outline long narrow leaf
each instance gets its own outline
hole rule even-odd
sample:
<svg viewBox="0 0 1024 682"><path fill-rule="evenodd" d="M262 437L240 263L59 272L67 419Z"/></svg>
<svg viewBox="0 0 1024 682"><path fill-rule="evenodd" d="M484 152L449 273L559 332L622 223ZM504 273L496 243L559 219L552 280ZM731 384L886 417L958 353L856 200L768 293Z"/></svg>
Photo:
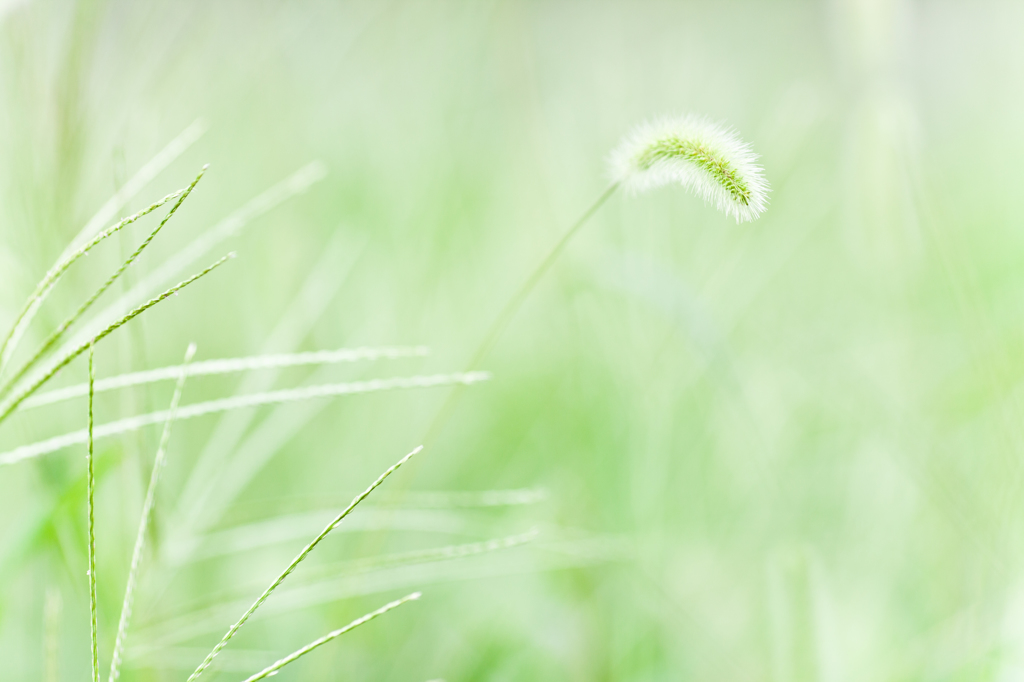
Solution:
<svg viewBox="0 0 1024 682"><path fill-rule="evenodd" d="M421 388L452 385L469 385L490 379L490 374L486 372L472 372L389 378L334 384L319 385L240 396L188 405L179 409L176 416L177 421L243 408L297 401L398 389ZM0 454L0 465L12 464L85 442L86 431L78 431L25 445ZM157 411L104 424L97 427L94 434L97 439L136 430L152 424L161 423L167 418L167 411Z"/></svg>
<svg viewBox="0 0 1024 682"><path fill-rule="evenodd" d="M154 462L144 502L131 561L111 662L108 682L116 682L120 673L120 667L128 628L132 613L134 594L150 519L155 501L155 495L161 471L165 463L166 455L171 429L188 374L188 366L196 350L195 344L190 344L186 352L184 362L179 372L179 377L173 394Z"/></svg>
<svg viewBox="0 0 1024 682"><path fill-rule="evenodd" d="M311 162L287 178L258 195L234 212L209 228L204 229L177 252L170 256L139 281L109 304L79 331L63 343L57 354L61 354L79 345L102 329L100 320L116 319L144 301L183 273L194 267L197 262L222 242L238 234L250 223L290 198L306 190L327 175L325 167L321 162Z"/></svg>
<svg viewBox="0 0 1024 682"><path fill-rule="evenodd" d="M44 356L48 353L64 334L120 277L139 257L173 216L203 176L208 166L204 167L189 186L179 197L166 216L117 270L70 316L61 323L47 338L33 356L22 365L12 376L0 390L0 396L6 395L25 374Z"/></svg>
<svg viewBox="0 0 1024 682"><path fill-rule="evenodd" d="M192 363L187 368L188 376L192 377L310 365L322 365L380 359L393 359L427 356L430 350L423 346L409 347L365 347L324 351L260 355L236 358L218 359ZM94 388L96 393L169 380L178 379L183 369L183 364L119 375L96 381ZM22 404L21 410L49 405L86 395L88 388L86 384L78 384L34 395Z"/></svg>
<svg viewBox="0 0 1024 682"><path fill-rule="evenodd" d="M38 284L15 319L13 324L0 346L0 372L5 367L16 348L25 330L34 316L36 311L65 272L79 259L87 254L90 250L109 237L170 201L181 196L187 190L183 189L166 196L131 216L124 218L114 225L106 229L84 245L59 259Z"/></svg>
<svg viewBox="0 0 1024 682"><path fill-rule="evenodd" d="M97 243L109 235L104 235L97 239L93 237L102 226L110 222L114 217L136 194L202 136L208 128L203 120L197 119L169 143L155 156L137 171L135 175L116 192L93 216L59 256L51 273L78 251L87 251L92 246L82 247L92 240ZM55 281L37 289L17 318L8 335L0 348L0 373L4 367ZM131 222L135 220L177 196L177 192L132 217Z"/></svg>
<svg viewBox="0 0 1024 682"><path fill-rule="evenodd" d="M98 633L96 571L95 548L95 507L94 442L92 436L94 420L94 409L93 394L90 390L88 404L88 431L89 435L87 453L87 499L88 521L88 565L91 647L92 660L93 682L99 682ZM94 345L89 345L88 371L91 387L94 376Z"/></svg>
<svg viewBox="0 0 1024 682"><path fill-rule="evenodd" d="M330 633L316 640L269 666L262 671L248 678L245 682L253 682L275 674L279 670L320 646L404 604L410 601L418 600L421 596L421 592L415 592L395 601L391 602L376 610L367 614L343 627Z"/></svg>
<svg viewBox="0 0 1024 682"><path fill-rule="evenodd" d="M10 416L22 402L34 393L62 369L86 350L93 344L104 338L145 311L210 273L232 258L235 254L231 253L225 256L202 271L183 281L143 304L108 326L87 342L80 345L64 355L52 367L6 404L0 411L0 422Z"/></svg>
<svg viewBox="0 0 1024 682"><path fill-rule="evenodd" d="M228 631L189 677L187 682L194 682L209 666L218 654L248 619L269 597L276 589L315 548L319 543L345 519L349 513L389 476L411 458L423 449L419 446L393 465L382 474L362 493L352 500L349 506L344 510L315 538L296 556L288 566L260 596Z"/></svg>

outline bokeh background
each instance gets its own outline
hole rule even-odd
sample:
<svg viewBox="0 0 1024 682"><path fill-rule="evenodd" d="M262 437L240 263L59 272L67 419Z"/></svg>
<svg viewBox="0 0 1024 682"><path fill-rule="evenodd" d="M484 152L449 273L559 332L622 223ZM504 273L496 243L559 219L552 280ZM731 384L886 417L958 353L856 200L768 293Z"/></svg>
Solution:
<svg viewBox="0 0 1024 682"><path fill-rule="evenodd" d="M760 155L773 189L770 209L757 223L737 225L678 188L612 199L576 238L482 363L494 379L466 390L428 450L394 477L303 565L218 658L209 680L237 680L389 600L420 588L425 597L322 648L280 674L282 680L778 681L1024 680L1024 233L1021 215L1024 3L904 0L607 2L572 1L160 2L34 0L3 5L0 29L0 315L4 328L58 254L111 196L122 191L123 216L186 184L204 162L212 168L167 229L94 311L97 325L109 305L194 244L210 246L162 286L234 249L239 258L113 335L97 349L98 376L176 364L193 340L200 359L345 347L425 344L428 357L190 380L184 403L312 383L462 370L505 302L558 238L607 186L606 154L633 125L663 113L699 112L732 124ZM189 420L174 429L122 679L182 681L253 598L350 497L421 440L452 389L430 388L298 403ZM5 680L73 680L89 675L83 447L0 468L0 676ZM101 660L107 668L141 502L159 435L155 427L99 443L98 530ZM154 225L154 216L107 242L68 273L31 327L22 354L88 295ZM19 413L0 427L0 450L84 427L84 400ZM166 407L170 384L103 394L96 404L100 423ZM175 152L137 192L123 190L169 144ZM534 530L532 542L491 552L474 544ZM83 381L80 359L54 385Z"/></svg>

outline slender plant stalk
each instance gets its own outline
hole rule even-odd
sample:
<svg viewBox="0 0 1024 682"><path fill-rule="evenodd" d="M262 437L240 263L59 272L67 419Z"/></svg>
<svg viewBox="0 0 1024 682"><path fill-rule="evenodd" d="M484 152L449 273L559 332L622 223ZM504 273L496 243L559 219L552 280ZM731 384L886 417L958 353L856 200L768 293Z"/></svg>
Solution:
<svg viewBox="0 0 1024 682"><path fill-rule="evenodd" d="M315 385L298 388L243 395L180 406L175 418L177 422L216 413L266 405L400 389L423 388L460 384L475 384L489 379L490 375L485 372L411 376L343 383ZM0 466L12 464L85 442L87 435L85 429L21 446L0 454ZM164 410L135 416L97 426L93 436L98 439L132 431L165 421L168 413Z"/></svg>
<svg viewBox="0 0 1024 682"><path fill-rule="evenodd" d="M332 364L368 360L423 357L429 354L429 350L422 346L409 347L366 347L321 351L259 355L235 358L217 359L191 363L187 368L190 377L299 366ZM118 375L96 381L94 389L97 393L118 389L177 379L181 373L183 366L178 365ZM35 395L22 403L21 410L48 405L82 396L87 392L87 384L79 384Z"/></svg>
<svg viewBox="0 0 1024 682"><path fill-rule="evenodd" d="M314 641L245 680L244 682L254 682L275 674L279 670L320 646L406 603L420 598L421 593L415 592L385 605L378 609L365 615L343 627L328 634Z"/></svg>
<svg viewBox="0 0 1024 682"><path fill-rule="evenodd" d="M98 628L95 547L95 519L94 506L95 487L94 464L94 444L91 436L94 422L94 394L90 389L88 404L88 429L90 436L88 440L87 457L87 497L88 519L88 569L90 604L91 651L92 657L93 682L99 682ZM89 344L88 369L90 386L92 386L95 374L94 369L94 344Z"/></svg>
<svg viewBox="0 0 1024 682"><path fill-rule="evenodd" d="M527 298L558 258L575 235L618 189L620 182L615 182L609 186L566 232L506 304L493 323L466 367L467 372L477 368L493 347ZM451 415L462 393L462 387L457 386L451 393L434 420L424 439L424 444L429 444L439 433Z"/></svg>
<svg viewBox="0 0 1024 682"><path fill-rule="evenodd" d="M196 344L190 344L186 352L172 398L155 458L138 528L113 651L108 682L116 682L119 678L123 652L132 611L135 588L145 546L149 523L154 505L156 491L162 469L165 463L171 429L188 374L189 365L196 351Z"/></svg>
<svg viewBox="0 0 1024 682"><path fill-rule="evenodd" d="M5 419L28 397L34 393L60 370L92 345L127 323L145 311L166 299L197 280L205 276L236 255L232 252L198 273L174 286L138 307L107 327L89 341L76 348L66 355L47 372L5 406L0 415L0 422Z"/></svg>
<svg viewBox="0 0 1024 682"><path fill-rule="evenodd" d="M331 531L338 527L347 515L389 476L411 458L422 450L423 446L419 446L393 465L382 474L363 492L354 498L352 502L312 541L304 548L278 577L260 596L235 624L230 627L228 631L192 674L188 678L187 682L193 682L209 667L213 660L248 619L267 599L271 594L313 550Z"/></svg>
<svg viewBox="0 0 1024 682"><path fill-rule="evenodd" d="M178 284L136 308L98 333L92 340L81 345L66 354L49 370L5 405L0 413L0 422L10 416L24 400L34 393L62 369L94 344L107 336L145 311L210 273L223 264L234 257L235 253L230 253L205 269Z"/></svg>
<svg viewBox="0 0 1024 682"><path fill-rule="evenodd" d="M126 218L97 235L86 244L59 260L47 273L37 286L26 302L0 346L0 371L4 370L11 355L15 351L23 331L34 315L35 310L40 306L56 283L71 266L94 247L112 235L170 201L181 196L187 190L183 189L168 195L135 214Z"/></svg>
<svg viewBox="0 0 1024 682"><path fill-rule="evenodd" d="M69 244L62 255L66 256L80 243L85 241L105 223L111 220L120 209L160 173L164 170L206 132L208 125L201 119L197 119L170 142L135 173L92 217Z"/></svg>
<svg viewBox="0 0 1024 682"><path fill-rule="evenodd" d="M0 390L0 397L6 395L15 385L46 353L50 351L63 335L95 302L138 258L141 254L150 244L176 212L203 176L208 166L204 166L200 172L189 186L181 194L166 216L119 268L70 316L57 327L43 343L33 356L22 365L5 384Z"/></svg>

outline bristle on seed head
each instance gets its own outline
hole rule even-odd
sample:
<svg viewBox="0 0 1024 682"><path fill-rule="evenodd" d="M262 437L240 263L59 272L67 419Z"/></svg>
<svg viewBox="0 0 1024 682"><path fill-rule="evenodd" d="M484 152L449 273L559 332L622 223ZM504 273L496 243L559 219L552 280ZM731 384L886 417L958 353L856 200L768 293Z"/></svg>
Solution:
<svg viewBox="0 0 1024 682"><path fill-rule="evenodd" d="M681 117L665 118L639 125L613 152L610 161L613 178L634 194L675 182L682 185L740 222L755 220L767 208L769 187L750 145L742 141L734 131L702 117L690 115Z"/></svg>

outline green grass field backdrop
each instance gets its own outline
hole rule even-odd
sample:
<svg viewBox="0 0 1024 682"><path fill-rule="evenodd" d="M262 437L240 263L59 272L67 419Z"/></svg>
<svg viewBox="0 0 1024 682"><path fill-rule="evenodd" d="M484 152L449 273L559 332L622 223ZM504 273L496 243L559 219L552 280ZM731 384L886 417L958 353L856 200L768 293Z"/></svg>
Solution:
<svg viewBox="0 0 1024 682"><path fill-rule="evenodd" d="M467 388L429 447L360 506L235 637L203 679L240 680L328 631L415 589L424 595L282 670L279 680L861 682L1020 680L1024 669L1024 222L1021 216L1024 4L901 0L614 2L250 2L8 1L0 19L0 325L5 329L54 259L105 202L176 138L180 151L115 214L126 215L187 184L205 162L212 166L178 214L75 332L181 252L213 234L220 241L170 282L233 250L239 257L115 333L96 348L97 377L177 364L194 341L198 360L355 347L428 346L429 355L188 379L182 404L303 385L462 371L501 308L564 231L608 186L607 154L634 125L662 114L694 112L732 124L760 155L773 194L762 219L738 225L679 188L613 197L575 239L481 364L494 378ZM121 678L148 682L184 680L238 615L341 507L423 439L452 389L437 386L297 402L190 419L174 425ZM87 680L90 668L84 446L0 467L0 680ZM97 534L101 671L107 668L142 501L161 430L155 426L97 442ZM127 256L160 219L152 215L99 246L60 282L25 336L22 359ZM0 427L0 451L86 427L86 402L80 398L15 414ZM173 381L99 394L98 424L167 408ZM62 371L52 388L86 380L84 357ZM301 191L266 192L297 174Z"/></svg>

